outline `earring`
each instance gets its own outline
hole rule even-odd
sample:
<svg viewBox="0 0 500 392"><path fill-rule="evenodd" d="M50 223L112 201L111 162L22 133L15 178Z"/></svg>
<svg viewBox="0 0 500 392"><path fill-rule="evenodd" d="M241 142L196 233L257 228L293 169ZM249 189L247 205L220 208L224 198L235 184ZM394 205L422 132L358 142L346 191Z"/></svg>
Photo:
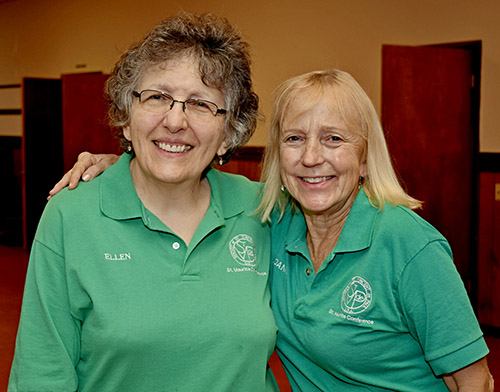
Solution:
<svg viewBox="0 0 500 392"><path fill-rule="evenodd" d="M286 189L284 185L282 184L280 187L281 192L284 192Z"/></svg>
<svg viewBox="0 0 500 392"><path fill-rule="evenodd" d="M219 163L218 161L219 166L220 166L224 165L224 161L223 157L219 157Z"/></svg>
<svg viewBox="0 0 500 392"><path fill-rule="evenodd" d="M362 176L360 176L358 182L358 187L360 187L364 184L365 178Z"/></svg>
<svg viewBox="0 0 500 392"><path fill-rule="evenodd" d="M130 153L132 151L132 147L131 145L127 146L126 151L126 152Z"/></svg>

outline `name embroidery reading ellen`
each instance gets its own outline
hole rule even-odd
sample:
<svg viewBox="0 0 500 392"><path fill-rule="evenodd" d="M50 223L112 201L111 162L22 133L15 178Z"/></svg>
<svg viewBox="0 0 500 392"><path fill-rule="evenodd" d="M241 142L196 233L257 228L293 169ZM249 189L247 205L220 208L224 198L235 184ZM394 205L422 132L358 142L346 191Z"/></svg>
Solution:
<svg viewBox="0 0 500 392"><path fill-rule="evenodd" d="M124 261L131 260L131 253L124 253L118 254L104 253L105 260L114 261Z"/></svg>

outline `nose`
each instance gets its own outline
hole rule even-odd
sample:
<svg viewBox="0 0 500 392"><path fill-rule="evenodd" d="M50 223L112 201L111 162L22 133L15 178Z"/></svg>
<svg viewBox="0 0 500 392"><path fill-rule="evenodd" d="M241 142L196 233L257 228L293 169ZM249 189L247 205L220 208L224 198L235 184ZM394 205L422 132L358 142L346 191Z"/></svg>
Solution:
<svg viewBox="0 0 500 392"><path fill-rule="evenodd" d="M312 139L308 139L305 144L303 153L301 161L303 165L307 167L311 167L319 165L323 163L324 161L323 153L321 144L316 140Z"/></svg>
<svg viewBox="0 0 500 392"><path fill-rule="evenodd" d="M176 133L186 128L187 126L187 118L184 109L184 103L180 101L173 101L171 109L164 113L163 118L163 126L169 129L172 133ZM178 103L178 105L175 104Z"/></svg>

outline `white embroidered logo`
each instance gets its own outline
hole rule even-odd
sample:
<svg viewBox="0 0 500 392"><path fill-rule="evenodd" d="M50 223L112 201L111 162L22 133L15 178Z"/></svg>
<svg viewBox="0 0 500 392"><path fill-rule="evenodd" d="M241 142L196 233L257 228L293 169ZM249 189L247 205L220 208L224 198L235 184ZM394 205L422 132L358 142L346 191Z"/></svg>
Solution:
<svg viewBox="0 0 500 392"><path fill-rule="evenodd" d="M242 265L249 267L255 267L256 259L254 244L253 238L245 234L240 234L234 237L233 237L229 244L230 252L235 261Z"/></svg>
<svg viewBox="0 0 500 392"><path fill-rule="evenodd" d="M372 290L370 284L366 280L359 276L354 276L351 280L342 293L341 303L341 307L343 311L349 314L358 314L364 312L371 305L372 299Z"/></svg>

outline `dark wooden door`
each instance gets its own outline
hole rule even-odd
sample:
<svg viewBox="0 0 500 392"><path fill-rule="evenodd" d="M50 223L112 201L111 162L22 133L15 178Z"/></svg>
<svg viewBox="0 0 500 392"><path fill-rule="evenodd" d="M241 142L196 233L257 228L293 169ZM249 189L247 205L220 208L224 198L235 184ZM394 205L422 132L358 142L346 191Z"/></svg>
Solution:
<svg viewBox="0 0 500 392"><path fill-rule="evenodd" d="M477 150L471 112L471 88L472 84L471 51L462 49L437 47L413 47L384 45L382 52L382 119L389 147L395 167L410 195L424 201L424 208L419 213L439 230L449 241L453 251L455 264L470 292L475 276L471 268L471 259L475 253L474 239L477 211L474 201L477 184L477 175L474 169Z"/></svg>
<svg viewBox="0 0 500 392"><path fill-rule="evenodd" d="M112 128L108 125L107 116L108 105L104 96L104 84L109 76L100 72L90 73L67 74L62 76L62 105L63 127L64 167L64 171L68 171L76 161L79 154L84 151L89 151L95 153L120 153L119 142L113 135Z"/></svg>
<svg viewBox="0 0 500 392"><path fill-rule="evenodd" d="M23 182L22 186L23 206L23 241L25 249L30 248L40 218L46 203L48 192L63 174L62 155L61 94L61 79L48 79L24 78L22 83L23 103L23 126L22 149Z"/></svg>

